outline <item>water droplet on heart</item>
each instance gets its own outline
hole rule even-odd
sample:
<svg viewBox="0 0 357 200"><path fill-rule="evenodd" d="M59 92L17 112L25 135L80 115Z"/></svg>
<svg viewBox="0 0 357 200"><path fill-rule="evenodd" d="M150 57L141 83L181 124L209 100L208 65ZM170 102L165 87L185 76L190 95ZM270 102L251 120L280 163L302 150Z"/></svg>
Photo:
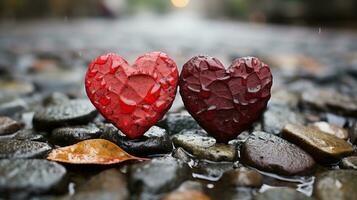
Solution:
<svg viewBox="0 0 357 200"><path fill-rule="evenodd" d="M150 106L148 105L143 105L142 107L145 112L150 111Z"/></svg>
<svg viewBox="0 0 357 200"><path fill-rule="evenodd" d="M104 96L104 95L99 99L99 103L103 106L107 106L110 102L110 98L108 96Z"/></svg>
<svg viewBox="0 0 357 200"><path fill-rule="evenodd" d="M99 57L96 61L97 64L105 64L107 62L109 55L110 54L105 54L107 55L103 55Z"/></svg>
<svg viewBox="0 0 357 200"><path fill-rule="evenodd" d="M171 76L170 76L166 78L168 79L167 80L170 85L175 85L176 80L175 82L175 80L176 79Z"/></svg>
<svg viewBox="0 0 357 200"><path fill-rule="evenodd" d="M165 102L166 101L164 101L160 100L162 101L157 101L154 105L154 109L155 111L160 112L163 110L165 105L166 105Z"/></svg>
<svg viewBox="0 0 357 200"><path fill-rule="evenodd" d="M155 71L153 74L153 78L156 80L158 77L157 73Z"/></svg>
<svg viewBox="0 0 357 200"><path fill-rule="evenodd" d="M104 75L103 74L100 74L94 78L98 81L101 81L103 79Z"/></svg>
<svg viewBox="0 0 357 200"><path fill-rule="evenodd" d="M92 83L93 82L89 79L84 80L86 81L86 86L89 87L90 87Z"/></svg>
<svg viewBox="0 0 357 200"><path fill-rule="evenodd" d="M114 65L110 66L110 67L109 71L110 69L109 73L114 74L117 70L119 66L120 65Z"/></svg>
<svg viewBox="0 0 357 200"><path fill-rule="evenodd" d="M235 104L239 104L240 103L238 99L234 98L236 99L233 99L233 101Z"/></svg>
<svg viewBox="0 0 357 200"><path fill-rule="evenodd" d="M233 116L233 122L238 123L239 123L239 118L235 116L234 118Z"/></svg>
<svg viewBox="0 0 357 200"><path fill-rule="evenodd" d="M186 87L188 88L188 89L193 92L198 93L200 92L200 89L197 89L193 87L190 85Z"/></svg>
<svg viewBox="0 0 357 200"><path fill-rule="evenodd" d="M106 83L104 79L103 79L100 84L100 85L103 89L106 85Z"/></svg>
<svg viewBox="0 0 357 200"><path fill-rule="evenodd" d="M208 107L207 110L208 111L216 110L218 108L214 105L212 105Z"/></svg>
<svg viewBox="0 0 357 200"><path fill-rule="evenodd" d="M220 81L225 80L226 80L230 78L230 76L226 75L228 76L218 77L217 80L222 80Z"/></svg>
<svg viewBox="0 0 357 200"><path fill-rule="evenodd" d="M261 85L260 84L253 87L248 87L247 89L249 93L254 93L258 92L261 88Z"/></svg>
<svg viewBox="0 0 357 200"><path fill-rule="evenodd" d="M157 99L160 93L161 89L161 88L160 84L157 84L153 85L151 89L149 91L144 100L148 103L151 104Z"/></svg>
<svg viewBox="0 0 357 200"><path fill-rule="evenodd" d="M88 71L87 76L92 78L93 77L98 73L96 72L98 72L96 68L92 68L92 69Z"/></svg>
<svg viewBox="0 0 357 200"><path fill-rule="evenodd" d="M133 112L137 104L136 103L136 102L123 96L120 96L119 100L120 100L119 102L121 109L123 113L129 113Z"/></svg>
<svg viewBox="0 0 357 200"><path fill-rule="evenodd" d="M168 82L164 79L161 79L160 82L161 87L165 89L167 89L169 86Z"/></svg>

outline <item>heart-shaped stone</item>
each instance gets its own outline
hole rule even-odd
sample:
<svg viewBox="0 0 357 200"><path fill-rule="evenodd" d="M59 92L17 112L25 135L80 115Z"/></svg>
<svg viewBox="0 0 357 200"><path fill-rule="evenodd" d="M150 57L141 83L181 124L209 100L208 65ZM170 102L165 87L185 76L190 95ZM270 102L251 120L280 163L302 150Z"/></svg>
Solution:
<svg viewBox="0 0 357 200"><path fill-rule="evenodd" d="M164 115L171 106L176 94L178 79L178 72L176 63L164 53L158 52L151 52L137 58L133 65L129 65L121 56L111 53L100 56L90 63L85 80L85 86L88 97L101 114L123 132L127 136L132 139L140 137Z"/></svg>
<svg viewBox="0 0 357 200"><path fill-rule="evenodd" d="M199 124L203 128L219 142L227 142L231 139L233 139L244 130L248 128L252 123L258 119L266 107L267 103L270 98L270 92L272 84L272 75L268 66L254 57L245 57L234 60L229 68L225 69L222 63L216 58L204 56L196 56L189 60L183 67L180 77L179 83L181 96L187 110Z"/></svg>

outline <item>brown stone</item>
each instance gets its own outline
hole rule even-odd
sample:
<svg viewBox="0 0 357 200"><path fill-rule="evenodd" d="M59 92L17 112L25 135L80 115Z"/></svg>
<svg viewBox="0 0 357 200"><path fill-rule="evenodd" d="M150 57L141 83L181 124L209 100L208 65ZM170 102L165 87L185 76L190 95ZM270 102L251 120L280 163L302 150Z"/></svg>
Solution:
<svg viewBox="0 0 357 200"><path fill-rule="evenodd" d="M346 140L348 139L348 133L346 129L342 128L332 124L330 124L326 122L320 121L321 122L316 122L310 125L309 126L317 129L321 131L337 137L341 139Z"/></svg>
<svg viewBox="0 0 357 200"><path fill-rule="evenodd" d="M8 117L2 116L4 117L0 117L0 135L3 135L10 134L14 133L22 128L22 125L16 121Z"/></svg>
<svg viewBox="0 0 357 200"><path fill-rule="evenodd" d="M342 158L342 157L347 156L353 153L353 148L350 144L343 140L329 134L327 134L314 128L299 125L289 124L284 127L282 134L282 137L295 144L299 146L303 149L310 153L316 160L320 162L325 163L335 162Z"/></svg>
<svg viewBox="0 0 357 200"><path fill-rule="evenodd" d="M262 186L263 182L263 176L256 171L257 170L253 170L243 167L241 167L241 168L228 171L224 173L220 181L224 184L229 186L238 187L254 187L258 188Z"/></svg>

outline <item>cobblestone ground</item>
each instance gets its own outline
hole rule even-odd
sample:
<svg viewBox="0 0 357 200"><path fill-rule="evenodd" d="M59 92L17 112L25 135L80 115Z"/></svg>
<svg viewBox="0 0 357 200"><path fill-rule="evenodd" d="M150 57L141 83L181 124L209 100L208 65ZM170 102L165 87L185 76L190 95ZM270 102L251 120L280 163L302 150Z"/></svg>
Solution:
<svg viewBox="0 0 357 200"><path fill-rule="evenodd" d="M356 197L357 175L356 139L357 133L357 32L327 30L322 27L312 28L258 25L225 21L211 21L174 15L160 18L152 17L111 20L101 19L37 21L2 24L0 28L0 199L189 199L352 199ZM256 56L271 66L274 78L272 97L264 114L252 127L227 144L216 144L215 140L204 132L184 109L181 99L178 95L173 106L163 120L140 140L132 141L120 135L116 129L99 116L92 120L92 112L77 99L86 98L83 79L87 65L95 57L106 52L115 52L133 62L137 56L149 51L162 51L167 53L175 60L180 68L192 56L200 54L215 56L228 66L233 59L242 56ZM153 158L144 162L127 162L109 167L65 165L45 160L46 155L51 149L69 145L90 138L103 138L114 142L133 155ZM54 130L45 123L46 118L36 119L36 126L46 127L46 131L39 131L33 127L33 116L41 109L52 109L57 106L58 114L74 115L71 124L76 124L80 118L81 126L70 126L59 121ZM76 109L71 109L76 104L81 105Z"/></svg>

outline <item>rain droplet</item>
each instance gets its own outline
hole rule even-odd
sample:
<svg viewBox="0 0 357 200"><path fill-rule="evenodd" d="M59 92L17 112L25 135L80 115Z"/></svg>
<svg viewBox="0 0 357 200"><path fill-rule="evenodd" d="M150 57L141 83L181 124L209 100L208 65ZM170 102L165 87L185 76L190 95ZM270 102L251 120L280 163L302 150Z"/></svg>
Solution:
<svg viewBox="0 0 357 200"><path fill-rule="evenodd" d="M187 87L190 91L198 93L200 92L200 90L193 87L189 85Z"/></svg>
<svg viewBox="0 0 357 200"><path fill-rule="evenodd" d="M214 110L218 108L214 105L212 105L208 107L207 110L208 111Z"/></svg>
<svg viewBox="0 0 357 200"><path fill-rule="evenodd" d="M133 112L137 104L136 103L136 102L123 96L120 96L119 101L120 99L119 103L123 113L129 113Z"/></svg>
<svg viewBox="0 0 357 200"><path fill-rule="evenodd" d="M149 91L144 100L148 103L151 104L158 98L161 90L161 88L160 84L156 84L154 85L153 85L151 89Z"/></svg>
<svg viewBox="0 0 357 200"><path fill-rule="evenodd" d="M259 85L257 85L254 87L248 87L248 89L247 89L249 93L254 93L258 92L261 88L261 87L260 83Z"/></svg>

